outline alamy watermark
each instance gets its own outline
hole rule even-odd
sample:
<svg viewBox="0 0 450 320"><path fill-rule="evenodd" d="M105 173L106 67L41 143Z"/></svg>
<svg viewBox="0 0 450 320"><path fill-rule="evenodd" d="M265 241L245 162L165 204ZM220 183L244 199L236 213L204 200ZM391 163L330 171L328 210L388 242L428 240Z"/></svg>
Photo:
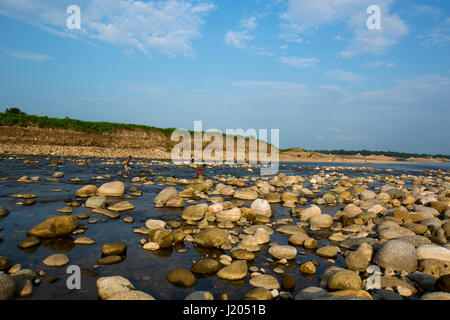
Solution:
<svg viewBox="0 0 450 320"><path fill-rule="evenodd" d="M81 28L81 10L79 6L75 5L71 5L67 7L66 12L66 13L71 15L66 19L66 27L70 30L80 30Z"/></svg>
<svg viewBox="0 0 450 320"><path fill-rule="evenodd" d="M381 30L381 8L377 5L370 5L367 9L366 13L370 15L366 22L367 28L370 30Z"/></svg>
<svg viewBox="0 0 450 320"><path fill-rule="evenodd" d="M194 121L194 132L192 135L187 129L178 129L173 132L171 136L171 141L178 142L171 151L171 158L174 164L187 164L193 161L197 163L234 164L240 164L247 163L253 165L258 164L262 164L261 173L263 175L278 173L279 165L279 129L271 129L270 132L271 137L270 142L270 154L269 156L268 129L248 129L244 131L243 129L226 129L225 136L219 129L209 129L204 132L202 121Z"/></svg>

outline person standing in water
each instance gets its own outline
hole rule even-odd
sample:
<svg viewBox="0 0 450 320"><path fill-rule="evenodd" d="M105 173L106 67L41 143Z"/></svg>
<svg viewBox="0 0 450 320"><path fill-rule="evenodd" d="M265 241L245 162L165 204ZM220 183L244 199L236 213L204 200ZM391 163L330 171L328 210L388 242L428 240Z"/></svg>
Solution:
<svg viewBox="0 0 450 320"><path fill-rule="evenodd" d="M196 177L197 179L201 177L203 178L204 176L204 171L206 167L206 165L204 164L198 168L196 172Z"/></svg>
<svg viewBox="0 0 450 320"><path fill-rule="evenodd" d="M128 175L128 171L130 171L131 173L130 163L132 159L132 158L133 157L129 156L126 161L123 162L125 171L125 177L129 176Z"/></svg>

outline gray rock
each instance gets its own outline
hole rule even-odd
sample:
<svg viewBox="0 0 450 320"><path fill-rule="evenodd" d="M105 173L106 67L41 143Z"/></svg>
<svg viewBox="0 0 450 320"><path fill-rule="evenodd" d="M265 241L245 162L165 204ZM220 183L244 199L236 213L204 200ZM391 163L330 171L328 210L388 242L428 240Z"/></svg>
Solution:
<svg viewBox="0 0 450 320"><path fill-rule="evenodd" d="M97 280L96 284L98 289L98 293L100 298L105 300L110 298L118 294L132 290L135 290L133 284L127 279L120 276L114 276L112 277L102 277Z"/></svg>
<svg viewBox="0 0 450 320"><path fill-rule="evenodd" d="M201 301L210 300L214 300L214 298L212 294L210 292L206 291L196 291L191 293L184 299L187 300L194 300Z"/></svg>
<svg viewBox="0 0 450 320"><path fill-rule="evenodd" d="M403 300L402 296L401 296L397 293L393 292L395 291L384 289L375 289L373 292L381 297L381 300Z"/></svg>
<svg viewBox="0 0 450 320"><path fill-rule="evenodd" d="M5 217L9 214L9 210L4 207L0 206L0 218L4 218Z"/></svg>
<svg viewBox="0 0 450 320"><path fill-rule="evenodd" d="M311 300L323 297L324 296L328 295L328 293L326 290L319 287L308 287L304 289L303 289L296 294L294 299L297 300Z"/></svg>
<svg viewBox="0 0 450 320"><path fill-rule="evenodd" d="M396 271L403 271L414 272L417 267L417 262L416 251L414 246L408 243L398 240L389 240L379 249L374 258L374 263L381 267L385 269L390 269Z"/></svg>
<svg viewBox="0 0 450 320"><path fill-rule="evenodd" d="M88 198L86 202L86 207L89 208L104 208L106 203L106 197L104 196L93 196L89 198Z"/></svg>
<svg viewBox="0 0 450 320"><path fill-rule="evenodd" d="M2 273L0 273L0 300L9 300L13 299L15 294L16 288L16 283L13 278L6 274Z"/></svg>

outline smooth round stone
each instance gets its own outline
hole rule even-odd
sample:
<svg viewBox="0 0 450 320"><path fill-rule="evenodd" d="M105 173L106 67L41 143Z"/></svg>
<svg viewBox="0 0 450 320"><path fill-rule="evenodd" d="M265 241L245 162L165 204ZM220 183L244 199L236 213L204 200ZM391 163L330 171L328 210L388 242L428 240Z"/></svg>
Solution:
<svg viewBox="0 0 450 320"><path fill-rule="evenodd" d="M331 290L361 290L363 287L361 279L357 272L352 271L348 270L344 270L334 273L328 280L328 288Z"/></svg>
<svg viewBox="0 0 450 320"><path fill-rule="evenodd" d="M74 244L83 245L90 245L95 244L95 241L88 237L81 237L79 238L78 238L74 240Z"/></svg>
<svg viewBox="0 0 450 320"><path fill-rule="evenodd" d="M4 257L0 256L0 271L6 271L12 266L13 262L11 259Z"/></svg>
<svg viewBox="0 0 450 320"><path fill-rule="evenodd" d="M234 222L239 221L241 217L241 211L238 207L222 211L217 213L216 216L217 221L222 222L227 222L225 221Z"/></svg>
<svg viewBox="0 0 450 320"><path fill-rule="evenodd" d="M294 299L297 300L311 300L320 298L327 295L328 293L325 289L318 287L308 287L304 289L303 289L297 293Z"/></svg>
<svg viewBox="0 0 450 320"><path fill-rule="evenodd" d="M294 234L290 236L288 242L295 245L303 245L306 240L310 239L310 237L306 234Z"/></svg>
<svg viewBox="0 0 450 320"><path fill-rule="evenodd" d="M218 272L217 275L219 278L227 280L240 280L246 277L247 273L247 265L246 261L242 260L238 260L233 262L228 266L225 267Z"/></svg>
<svg viewBox="0 0 450 320"><path fill-rule="evenodd" d="M254 253L244 249L236 249L231 251L231 257L236 260L254 260L256 256L255 255Z"/></svg>
<svg viewBox="0 0 450 320"><path fill-rule="evenodd" d="M81 220L84 220L89 218L91 216L87 213L79 213L75 215L75 217Z"/></svg>
<svg viewBox="0 0 450 320"><path fill-rule="evenodd" d="M160 247L157 243L153 242L149 242L144 244L143 249L150 251L156 251L160 249Z"/></svg>
<svg viewBox="0 0 450 320"><path fill-rule="evenodd" d="M0 273L0 300L9 300L13 299L15 294L16 288L16 283L14 279L10 276L6 274L2 273Z"/></svg>
<svg viewBox="0 0 450 320"><path fill-rule="evenodd" d="M134 209L134 205L130 203L127 201L123 201L118 203L117 203L108 207L108 210L116 212L121 212L130 210Z"/></svg>
<svg viewBox="0 0 450 320"><path fill-rule="evenodd" d="M94 185L87 185L77 190L75 194L76 196L77 197L84 198L86 197L95 196L95 195L97 191L97 187Z"/></svg>
<svg viewBox="0 0 450 320"><path fill-rule="evenodd" d="M450 262L450 250L440 246L432 245L421 245L423 246L419 246L416 250L417 259L419 260L426 259L432 259L439 260L447 262Z"/></svg>
<svg viewBox="0 0 450 320"><path fill-rule="evenodd" d="M269 235L271 235L275 232L269 226L265 225L253 225L243 230L245 234L254 235L255 232L260 228L264 229Z"/></svg>
<svg viewBox="0 0 450 320"><path fill-rule="evenodd" d="M257 287L257 288L251 290L245 294L242 298L242 300L251 300L255 301L272 300L273 296L270 290L261 287Z"/></svg>
<svg viewBox="0 0 450 320"><path fill-rule="evenodd" d="M264 199L257 199L253 201L251 205L251 209L255 212L253 213L264 216L271 217L272 213L272 211L268 201Z"/></svg>
<svg viewBox="0 0 450 320"><path fill-rule="evenodd" d="M189 287L193 286L196 282L196 279L192 272L188 270L179 268L174 270L167 276L167 280L173 284L178 285L184 287Z"/></svg>
<svg viewBox="0 0 450 320"><path fill-rule="evenodd" d="M103 245L102 248L102 253L105 255L119 255L125 252L126 248L126 244L122 242L117 242L115 243L108 243Z"/></svg>
<svg viewBox="0 0 450 320"><path fill-rule="evenodd" d="M304 274L314 274L316 273L316 269L315 265L311 262L306 262L300 266L300 272Z"/></svg>
<svg viewBox="0 0 450 320"><path fill-rule="evenodd" d="M176 197L169 199L165 205L170 208L183 208L185 205L185 200L181 197Z"/></svg>
<svg viewBox="0 0 450 320"><path fill-rule="evenodd" d="M130 290L118 294L111 297L107 300L117 300L126 301L124 300L133 301L143 301L154 300L156 299L152 296L144 292L136 290Z"/></svg>
<svg viewBox="0 0 450 320"><path fill-rule="evenodd" d="M216 214L224 210L222 203L215 203L211 205L208 208L208 212Z"/></svg>
<svg viewBox="0 0 450 320"><path fill-rule="evenodd" d="M106 203L106 197L104 196L92 196L87 199L86 202L85 206L88 208L104 208Z"/></svg>
<svg viewBox="0 0 450 320"><path fill-rule="evenodd" d="M210 292L206 291L196 291L191 293L184 299L187 300L201 301L210 300L214 300L214 298L212 294Z"/></svg>
<svg viewBox="0 0 450 320"><path fill-rule="evenodd" d="M333 217L327 214L319 214L321 215L316 215L312 216L309 220L309 222L311 225L315 225L321 228L330 228L333 223Z"/></svg>
<svg viewBox="0 0 450 320"><path fill-rule="evenodd" d="M63 236L72 232L78 225L78 218L71 216L59 216L50 218L31 229L28 233L35 236L40 237L58 237Z"/></svg>
<svg viewBox="0 0 450 320"><path fill-rule="evenodd" d="M253 235L256 240L257 243L260 244L264 244L270 242L270 235L266 230L262 228L258 228L254 234L255 235Z"/></svg>
<svg viewBox="0 0 450 320"><path fill-rule="evenodd" d="M195 242L196 243L201 246L206 247L213 247L217 248L219 247L227 241L228 237L228 232L224 230L216 228L210 228L203 230L196 234L194 238Z"/></svg>
<svg viewBox="0 0 450 320"><path fill-rule="evenodd" d="M99 297L104 300L106 300L112 297L122 293L131 291L136 289L131 282L127 279L123 277L119 276L113 276L111 277L103 277L99 278L96 282Z"/></svg>
<svg viewBox="0 0 450 320"><path fill-rule="evenodd" d="M30 236L20 244L19 243L18 247L24 249L28 248L33 247L40 244L41 242L39 238L34 236Z"/></svg>
<svg viewBox="0 0 450 320"><path fill-rule="evenodd" d="M306 234L306 233L303 228L300 227L296 225L284 225L279 227L275 230L281 233L292 235L295 234Z"/></svg>
<svg viewBox="0 0 450 320"><path fill-rule="evenodd" d="M96 194L99 195L114 197L122 197L125 191L125 187L124 183L119 181L114 181L116 182L109 182L104 184L97 190Z"/></svg>
<svg viewBox="0 0 450 320"><path fill-rule="evenodd" d="M276 278L270 275L260 275L250 279L249 283L253 286L257 287L261 287L270 290L274 289L278 289L281 287L280 286Z"/></svg>
<svg viewBox="0 0 450 320"><path fill-rule="evenodd" d="M164 229L166 225L166 222L161 220L150 219L146 221L145 224L146 227L151 230Z"/></svg>
<svg viewBox="0 0 450 320"><path fill-rule="evenodd" d="M417 260L416 251L414 246L410 244L400 240L390 240L385 243L378 251L374 258L373 262L379 266L385 269L390 269L396 271L405 271L412 272L416 270L417 266Z"/></svg>
<svg viewBox="0 0 450 320"><path fill-rule="evenodd" d="M316 252L316 254L322 257L328 258L332 258L336 257L339 251L339 247L335 246L326 246L319 248Z"/></svg>
<svg viewBox="0 0 450 320"><path fill-rule="evenodd" d="M420 299L421 300L450 300L450 293L446 292L435 292L431 293L428 293L423 295Z"/></svg>
<svg viewBox="0 0 450 320"><path fill-rule="evenodd" d="M122 220L126 223L133 223L134 221L135 220L131 217L126 217Z"/></svg>
<svg viewBox="0 0 450 320"><path fill-rule="evenodd" d="M55 254L46 258L43 262L46 265L50 267L61 267L67 264L69 261L68 257L64 254Z"/></svg>
<svg viewBox="0 0 450 320"><path fill-rule="evenodd" d="M0 218L4 218L5 217L9 214L9 210L4 207L0 206Z"/></svg>
<svg viewBox="0 0 450 320"><path fill-rule="evenodd" d="M284 259L291 260L295 258L297 254L297 249L291 246L287 245L275 245L271 247L270 246L269 252L272 256L279 260Z"/></svg>
<svg viewBox="0 0 450 320"><path fill-rule="evenodd" d="M119 263L123 261L123 259L121 256L115 255L111 255L107 256L98 260L97 259L97 264L102 265L110 265Z"/></svg>
<svg viewBox="0 0 450 320"><path fill-rule="evenodd" d="M239 248L247 250L253 252L259 251L260 249L260 247L255 237L251 235L247 235L241 240L238 246Z"/></svg>
<svg viewBox="0 0 450 320"><path fill-rule="evenodd" d="M193 264L191 269L193 273L204 274L212 274L217 272L221 269L223 268L223 264L216 260L212 259L205 259L197 261Z"/></svg>
<svg viewBox="0 0 450 320"><path fill-rule="evenodd" d="M205 203L200 203L202 204L193 205L188 207L184 210L182 214L182 218L185 220L195 221L199 221L203 219L204 216L208 209L208 205Z"/></svg>

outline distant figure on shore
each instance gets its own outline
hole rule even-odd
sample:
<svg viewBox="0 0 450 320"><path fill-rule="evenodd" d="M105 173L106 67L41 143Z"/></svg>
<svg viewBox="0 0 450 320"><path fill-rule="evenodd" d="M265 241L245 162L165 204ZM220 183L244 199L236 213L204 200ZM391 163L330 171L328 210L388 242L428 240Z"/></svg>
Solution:
<svg viewBox="0 0 450 320"><path fill-rule="evenodd" d="M204 164L198 168L196 172L196 179L197 179L201 177L202 179L204 176L204 171L206 167L206 164Z"/></svg>
<svg viewBox="0 0 450 320"><path fill-rule="evenodd" d="M127 177L128 176L128 172L129 170L131 174L131 172L130 163L132 159L132 156L129 156L126 161L123 162L125 171L124 173L125 175L123 176Z"/></svg>

